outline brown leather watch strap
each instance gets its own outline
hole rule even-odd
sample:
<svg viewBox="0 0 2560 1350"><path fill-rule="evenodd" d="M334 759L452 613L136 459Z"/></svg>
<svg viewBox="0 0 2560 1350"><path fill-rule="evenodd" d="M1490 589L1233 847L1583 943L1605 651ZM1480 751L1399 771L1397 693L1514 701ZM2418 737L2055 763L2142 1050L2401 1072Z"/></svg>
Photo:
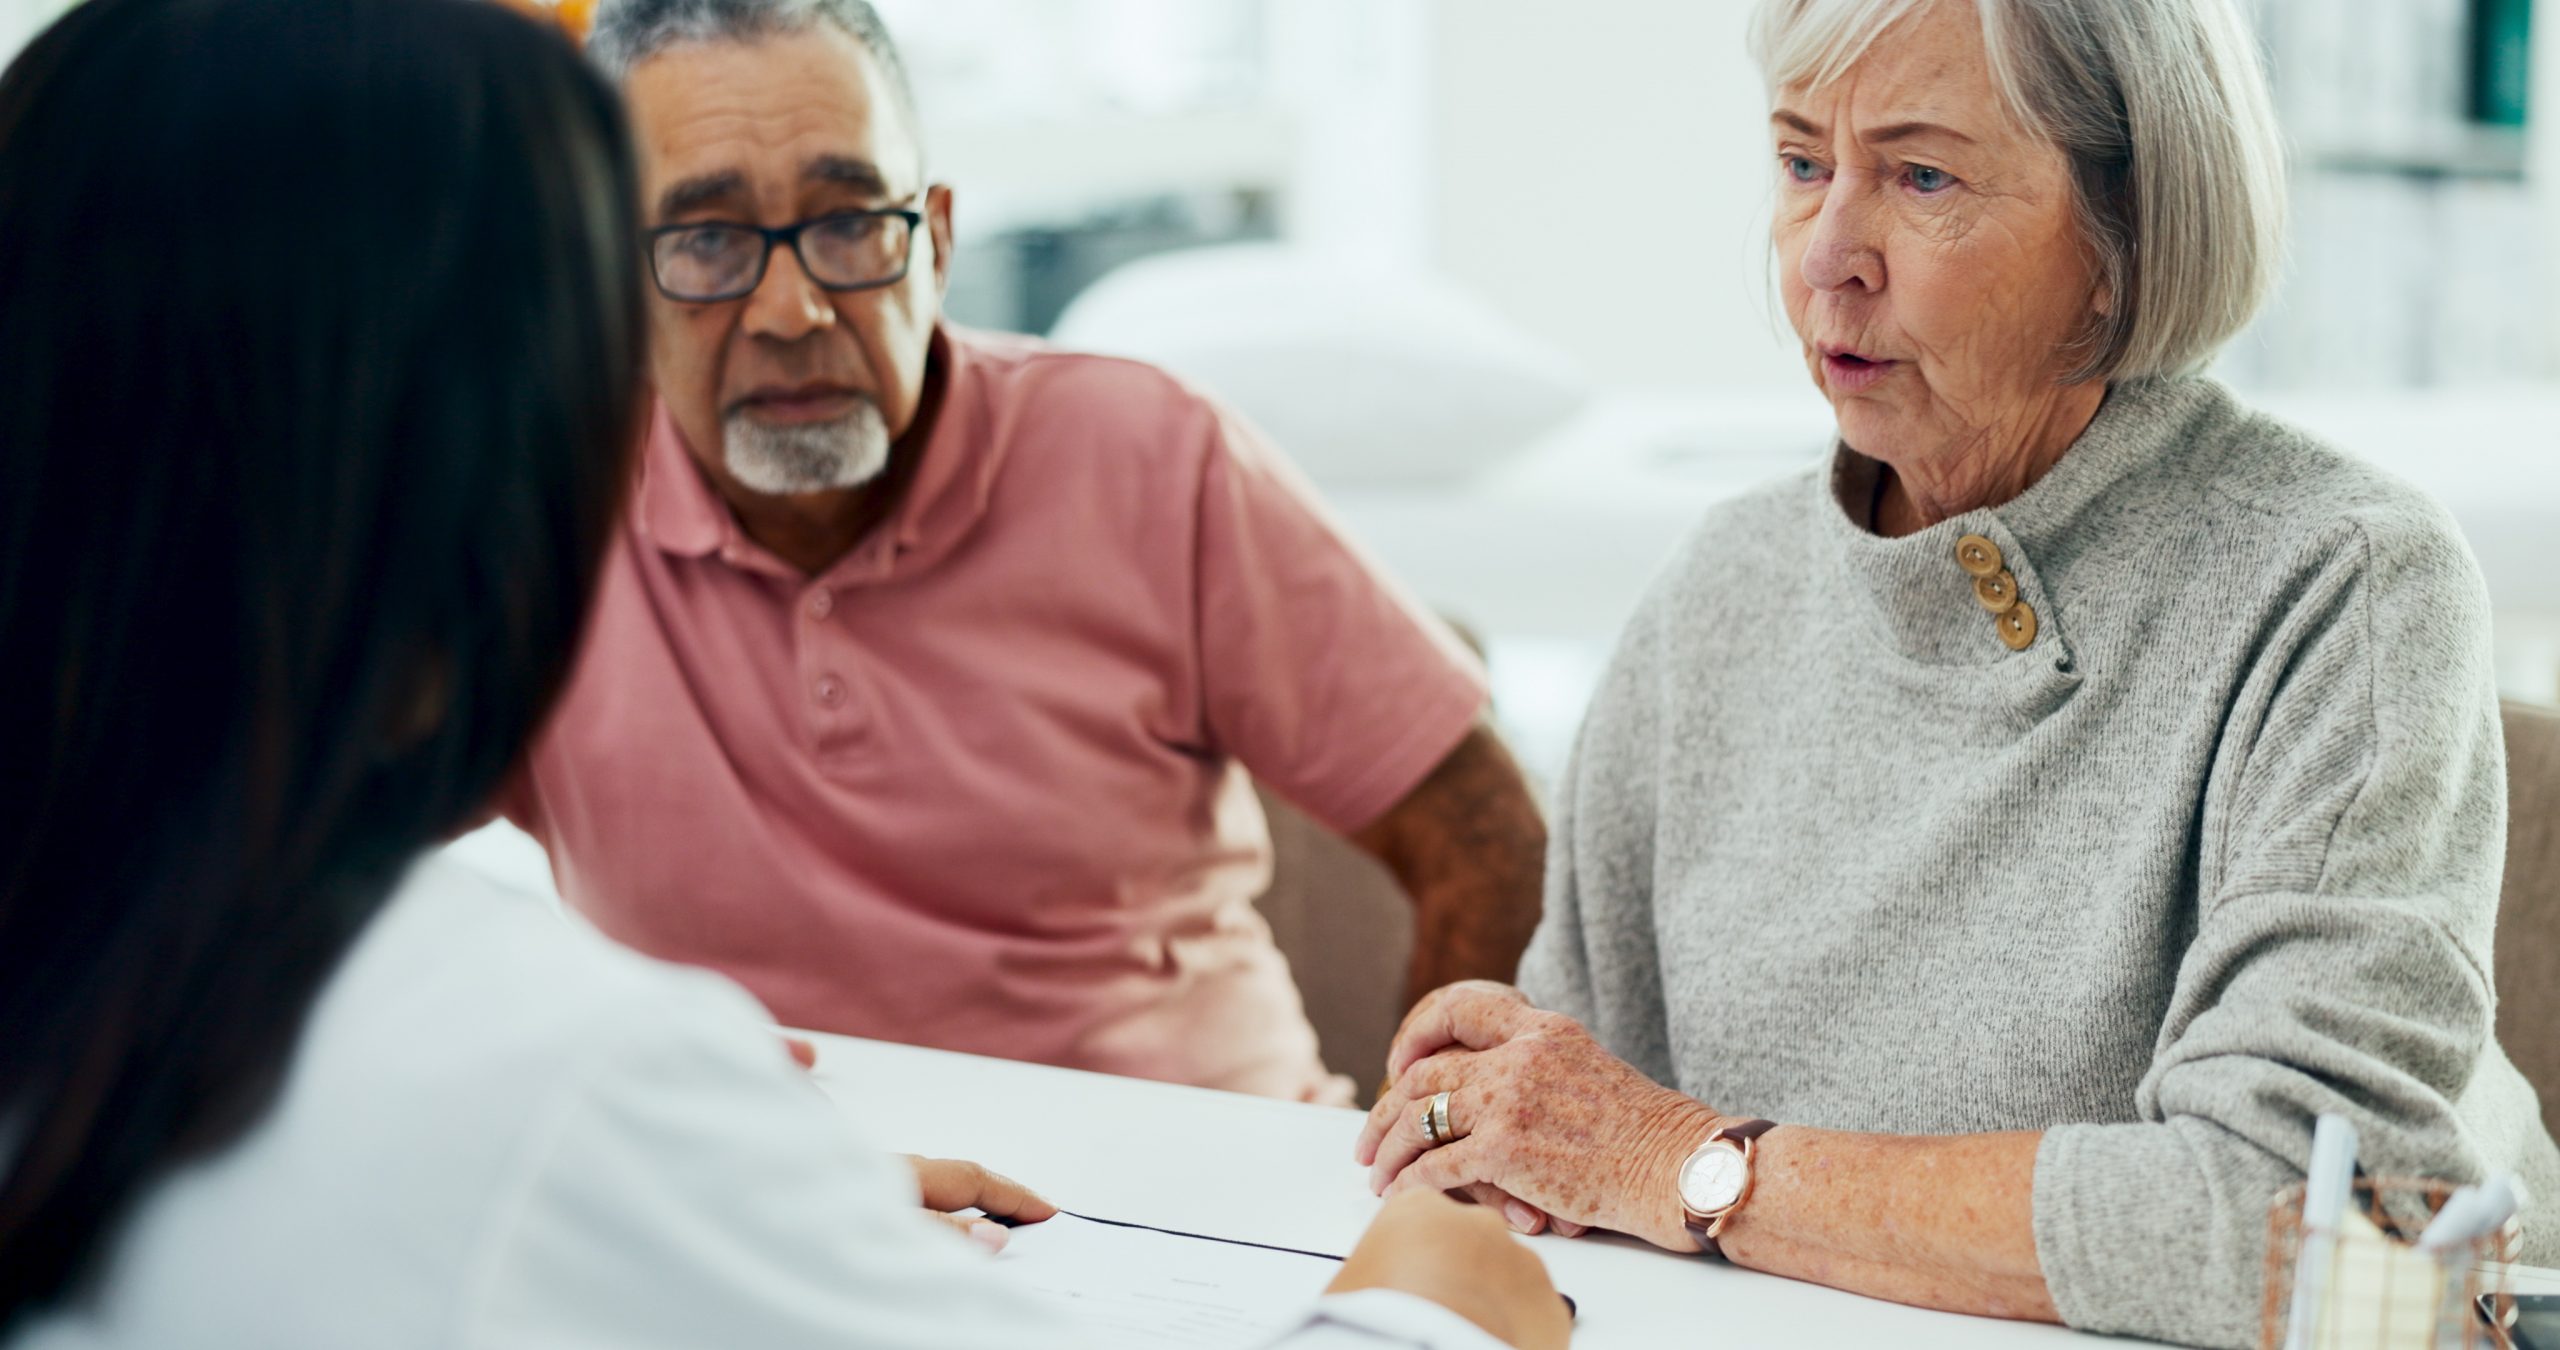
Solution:
<svg viewBox="0 0 2560 1350"><path fill-rule="evenodd" d="M1775 1127L1775 1122L1763 1119L1754 1119L1717 1127L1701 1145L1727 1140L1747 1144ZM1684 1205L1685 1226L1704 1254L1719 1261L1725 1259L1717 1239L1709 1230L1709 1224L1697 1221L1689 1216ZM1745 1188L1732 1207L1737 1208L1749 1199L1751 1191L1748 1180Z"/></svg>

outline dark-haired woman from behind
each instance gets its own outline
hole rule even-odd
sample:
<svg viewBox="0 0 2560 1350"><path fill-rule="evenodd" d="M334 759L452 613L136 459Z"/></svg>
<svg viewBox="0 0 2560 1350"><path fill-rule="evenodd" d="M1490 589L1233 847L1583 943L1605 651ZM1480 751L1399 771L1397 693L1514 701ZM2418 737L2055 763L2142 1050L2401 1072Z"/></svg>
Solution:
<svg viewBox="0 0 2560 1350"><path fill-rule="evenodd" d="M1050 1345L1079 1339L920 1207L1047 1207L974 1169L919 1170L856 1146L734 985L627 954L425 856L486 803L541 721L566 668L626 474L642 342L630 151L613 95L556 33L480 0L89 0L0 76L0 781L0 1342L13 1350L124 1347ZM1388 1208L1291 1346L1563 1344L1563 1318L1536 1262L1489 1217L1441 1202Z"/></svg>

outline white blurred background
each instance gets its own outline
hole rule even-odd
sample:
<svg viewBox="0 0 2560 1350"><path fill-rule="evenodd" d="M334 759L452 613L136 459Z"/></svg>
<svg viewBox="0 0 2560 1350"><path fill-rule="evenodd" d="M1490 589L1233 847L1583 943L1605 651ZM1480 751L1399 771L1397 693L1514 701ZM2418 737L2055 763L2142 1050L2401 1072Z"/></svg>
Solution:
<svg viewBox="0 0 2560 1350"><path fill-rule="evenodd" d="M958 186L963 247L950 307L963 320L1153 357L1218 387L1300 458L1365 545L1489 645L1502 715L1535 767L1555 772L1620 620L1664 556L1711 501L1819 457L1828 426L1771 296L1765 223L1773 179L1761 85L1743 50L1743 0L885 0L923 99L933 174ZM2509 693L2560 698L2560 53L2560 11L2533 24L2533 0L2253 0L2295 156L2294 268L2279 302L2217 372L2251 396L2424 484L2453 506L2490 576Z"/></svg>
<svg viewBox="0 0 2560 1350"><path fill-rule="evenodd" d="M1746 0L882 0L915 74L933 176L957 187L960 242L949 309L958 320L1148 356L1202 379L1272 431L1314 476L1352 532L1429 601L1469 626L1489 646L1501 714L1535 769L1556 770L1617 626L1656 566L1711 501L1819 457L1828 425L1772 300L1764 226L1774 174L1759 80L1743 52ZM2560 699L2560 64L2560 0L2248 0L2261 25L2295 157L2294 269L2279 302L2218 371L2250 397L2427 486L2452 507L2487 570L2498 615L2502 680L2514 695ZM63 7L55 0L0 0L0 53Z"/></svg>

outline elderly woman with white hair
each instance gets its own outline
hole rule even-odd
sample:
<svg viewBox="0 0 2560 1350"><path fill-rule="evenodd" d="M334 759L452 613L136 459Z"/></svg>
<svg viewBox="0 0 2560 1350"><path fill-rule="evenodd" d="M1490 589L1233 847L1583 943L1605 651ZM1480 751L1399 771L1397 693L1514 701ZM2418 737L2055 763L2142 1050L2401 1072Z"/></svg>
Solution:
<svg viewBox="0 0 2560 1350"><path fill-rule="evenodd" d="M1561 786L1546 917L1516 990L1480 983L1442 989L1408 1017L1358 1153L1380 1190L1459 1189L1501 1206L1521 1230L1613 1228L1670 1248L1911 1303L2215 1345L2255 1340L2269 1204L2304 1168L2317 1114L2352 1120L2369 1170L2469 1178L2511 1167L2539 1194L2560 1197L2560 1157L2492 1033L2491 940L2504 836L2503 761L2482 582L2452 522L2417 492L2239 404L2197 371L2254 313L2280 260L2282 157L2252 39L2232 0L1764 0L1752 33L1770 87L1776 246L1785 308L1840 431L1827 467L1715 509L1631 619ZM2549 1258L2560 1224L2526 1215L2525 1254Z"/></svg>

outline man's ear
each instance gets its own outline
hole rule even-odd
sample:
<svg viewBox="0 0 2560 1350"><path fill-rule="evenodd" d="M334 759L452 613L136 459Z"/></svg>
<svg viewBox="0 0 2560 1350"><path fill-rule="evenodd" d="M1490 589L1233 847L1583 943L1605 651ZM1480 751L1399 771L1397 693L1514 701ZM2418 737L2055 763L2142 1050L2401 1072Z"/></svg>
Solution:
<svg viewBox="0 0 2560 1350"><path fill-rule="evenodd" d="M938 295L946 294L954 245L953 216L955 195L948 185L935 184L928 189L925 211L933 245L933 265Z"/></svg>

